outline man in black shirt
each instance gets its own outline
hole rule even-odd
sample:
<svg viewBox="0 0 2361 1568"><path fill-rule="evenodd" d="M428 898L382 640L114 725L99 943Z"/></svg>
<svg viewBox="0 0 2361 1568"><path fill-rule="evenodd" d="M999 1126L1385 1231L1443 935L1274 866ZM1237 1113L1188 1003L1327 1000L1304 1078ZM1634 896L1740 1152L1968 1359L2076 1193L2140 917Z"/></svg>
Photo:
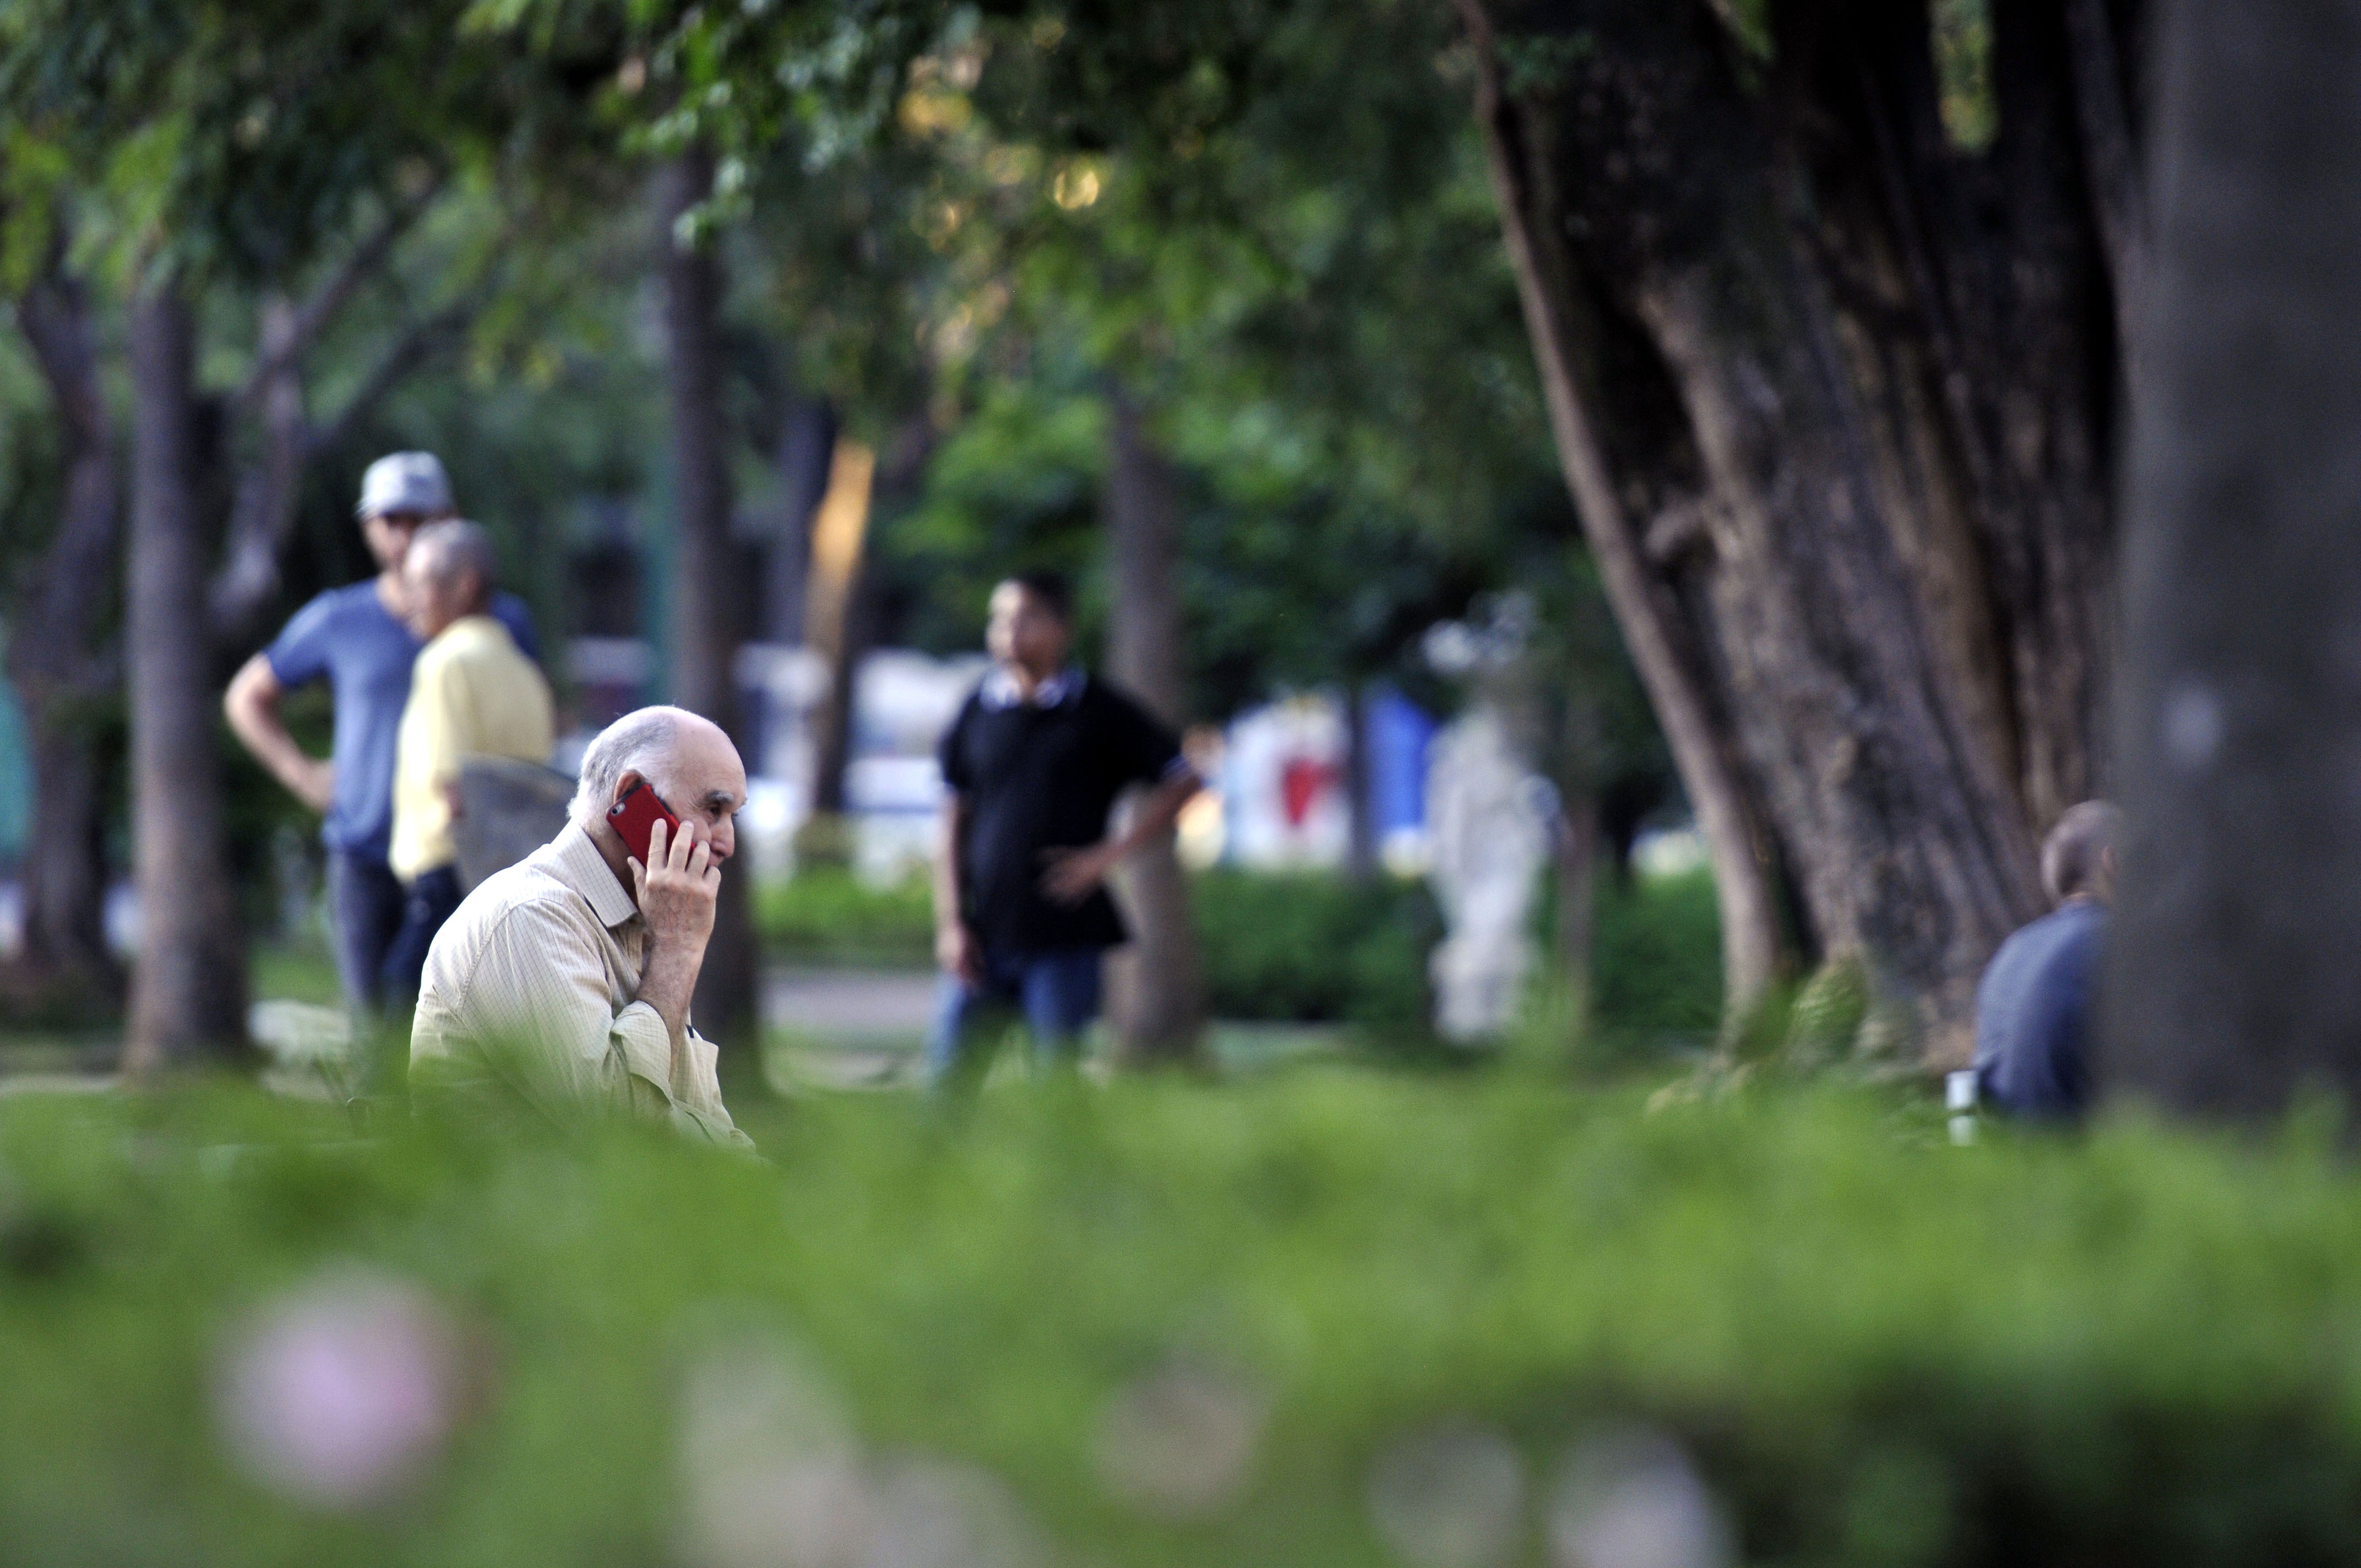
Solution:
<svg viewBox="0 0 2361 1568"><path fill-rule="evenodd" d="M993 1003L1021 1007L1040 1056L1070 1059L1099 1004L1101 956L1127 937L1104 880L1124 856L1171 828L1183 805L1201 787L1171 732L1128 696L1066 663L1071 640L1069 591L1056 574L1027 572L1000 583L992 596L986 642L995 665L967 701L940 742L939 760L948 793L936 867L937 955L944 974L939 1015L928 1046L928 1076L936 1081L978 1058L971 1039L981 1014ZM1108 834L1109 813L1118 795L1133 784L1148 787L1120 836Z"/></svg>

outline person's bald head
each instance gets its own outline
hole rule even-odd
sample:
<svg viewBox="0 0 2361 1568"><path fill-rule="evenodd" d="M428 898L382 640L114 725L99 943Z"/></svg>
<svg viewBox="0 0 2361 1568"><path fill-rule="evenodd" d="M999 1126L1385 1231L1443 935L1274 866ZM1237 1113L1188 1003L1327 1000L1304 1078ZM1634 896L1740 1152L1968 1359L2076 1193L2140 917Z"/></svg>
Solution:
<svg viewBox="0 0 2361 1568"><path fill-rule="evenodd" d="M637 784L645 781L675 816L697 828L698 837L709 840L717 861L734 854L734 817L746 803L747 786L743 763L726 732L708 719L679 707L658 706L640 709L619 719L593 740L584 754L572 815L595 833L613 834L604 818L608 810Z"/></svg>
<svg viewBox="0 0 2361 1568"><path fill-rule="evenodd" d="M488 535L475 523L456 519L433 522L416 530L402 562L403 588L412 626L421 637L431 641L451 623L466 616L484 613L489 608L496 582L497 558Z"/></svg>
<svg viewBox="0 0 2361 1568"><path fill-rule="evenodd" d="M2041 868L2045 887L2054 902L2060 903L2076 896L2091 896L2102 903L2113 903L2115 874L2115 846L2121 828L2121 812L2109 802L2093 800L2069 808L2048 833L2042 849Z"/></svg>

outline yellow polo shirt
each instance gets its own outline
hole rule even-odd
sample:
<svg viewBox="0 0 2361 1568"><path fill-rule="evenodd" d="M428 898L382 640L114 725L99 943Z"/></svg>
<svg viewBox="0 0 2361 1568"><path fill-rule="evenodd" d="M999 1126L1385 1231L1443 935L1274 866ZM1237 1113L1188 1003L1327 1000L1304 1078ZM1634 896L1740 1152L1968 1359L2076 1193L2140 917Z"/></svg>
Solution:
<svg viewBox="0 0 2361 1568"><path fill-rule="evenodd" d="M488 615L473 615L454 621L422 650L413 665L411 689L398 731L390 865L404 883L456 860L447 786L456 785L464 758L482 754L545 764L553 744L554 719L551 689L538 667L520 652L504 626Z"/></svg>

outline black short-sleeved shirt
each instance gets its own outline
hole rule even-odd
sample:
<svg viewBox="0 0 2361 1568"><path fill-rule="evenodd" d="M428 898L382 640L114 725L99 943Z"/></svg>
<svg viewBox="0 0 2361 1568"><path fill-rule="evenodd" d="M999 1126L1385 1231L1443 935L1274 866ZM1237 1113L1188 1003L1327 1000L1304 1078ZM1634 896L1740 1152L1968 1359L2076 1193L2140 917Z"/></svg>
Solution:
<svg viewBox="0 0 2361 1568"><path fill-rule="evenodd" d="M1105 836L1112 806L1126 785L1159 783L1180 763L1177 738L1131 697L1100 681L1071 673L1047 689L1045 701L1021 701L996 671L967 701L939 743L939 761L946 785L962 798L967 809L960 853L963 916L989 950L1005 955L1120 945L1127 936L1111 898L1102 886L1074 906L1059 905L1038 891L1048 849L1093 845Z"/></svg>

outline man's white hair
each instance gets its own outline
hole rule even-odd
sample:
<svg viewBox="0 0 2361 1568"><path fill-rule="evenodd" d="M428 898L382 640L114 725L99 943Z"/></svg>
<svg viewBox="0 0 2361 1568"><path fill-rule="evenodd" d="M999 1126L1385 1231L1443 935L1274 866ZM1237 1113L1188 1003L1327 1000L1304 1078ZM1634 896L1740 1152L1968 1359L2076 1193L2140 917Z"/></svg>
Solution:
<svg viewBox="0 0 2361 1568"><path fill-rule="evenodd" d="M616 785L625 773L637 773L652 781L669 774L677 751L682 710L663 705L635 710L616 720L591 740L583 756L572 813L576 820L589 824L600 818L613 803Z"/></svg>
<svg viewBox="0 0 2361 1568"><path fill-rule="evenodd" d="M485 531L475 523L458 518L432 522L417 530L409 547L410 556L429 577L445 586L469 571L477 576L479 598L489 598L497 583L497 555Z"/></svg>

